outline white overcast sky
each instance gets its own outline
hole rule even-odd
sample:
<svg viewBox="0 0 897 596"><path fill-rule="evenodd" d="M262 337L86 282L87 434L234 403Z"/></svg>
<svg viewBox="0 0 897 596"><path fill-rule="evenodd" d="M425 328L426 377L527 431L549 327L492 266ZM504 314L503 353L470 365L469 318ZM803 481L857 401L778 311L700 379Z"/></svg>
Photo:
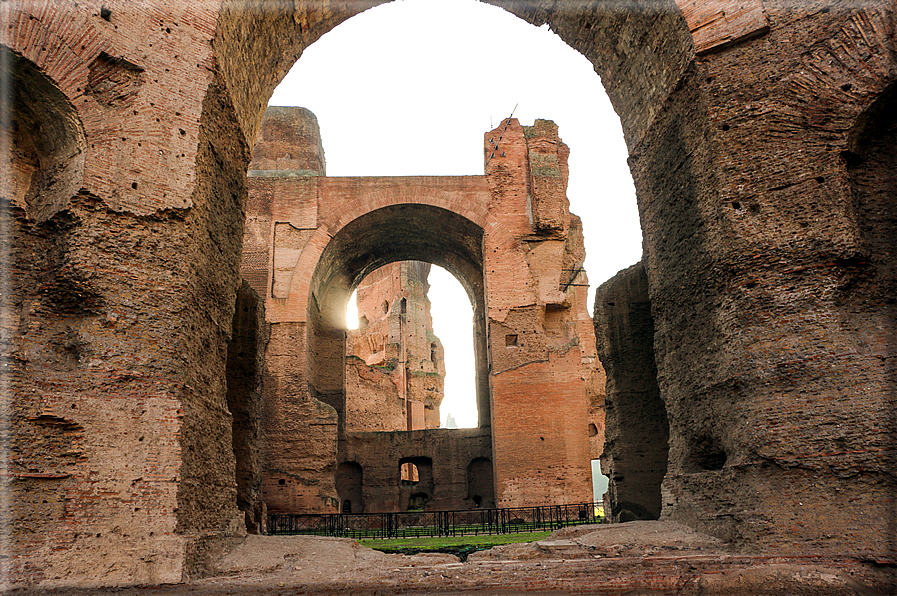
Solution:
<svg viewBox="0 0 897 596"><path fill-rule="evenodd" d="M306 107L316 114L322 133L328 176L483 175L483 135L511 113L526 126L539 117L556 121L561 137L571 150L568 195L572 212L583 218L587 253L586 267L590 283L590 310L596 286L641 258L641 237L637 209L620 123L590 63L546 27L537 28L496 7L469 0L398 0L352 17L309 47L274 93L269 105ZM451 412L461 426L475 426L471 312L466 295L452 276L435 266L430 276L435 331L446 347L446 396L441 408L442 420Z"/></svg>

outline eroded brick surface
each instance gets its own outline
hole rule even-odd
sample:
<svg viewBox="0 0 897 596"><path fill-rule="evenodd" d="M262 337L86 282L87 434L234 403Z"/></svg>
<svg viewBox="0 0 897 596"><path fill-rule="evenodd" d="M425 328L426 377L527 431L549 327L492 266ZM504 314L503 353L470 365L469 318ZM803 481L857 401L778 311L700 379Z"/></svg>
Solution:
<svg viewBox="0 0 897 596"><path fill-rule="evenodd" d="M484 177L329 178L317 172L320 142L310 113L300 109L270 109L261 127L254 164L267 163L278 169L251 171L244 277L258 281L268 276L266 311L272 330L267 359L266 466L263 490L269 511L337 511L347 500L369 512L414 506L398 477L401 461L433 472L413 493L430 507L468 508L486 502L509 506L591 501L588 380L601 369L595 357L593 329L586 311L581 223L570 215L565 192L567 151L551 121L540 120L531 128L510 119L485 136L487 153L502 139ZM429 436L425 430L438 428L444 369L439 341L431 333L424 258L447 267L459 277L474 300L480 433L445 432ZM346 334L343 309L353 285L358 283L360 329ZM390 431L389 448L361 432ZM313 162L287 161L287 155L310 155ZM304 428L317 437L313 445L303 444ZM479 499L475 503L468 482L475 477ZM286 141L283 131L291 131L294 147ZM358 448L359 441L368 441L370 449ZM283 162L300 169L283 171ZM280 327L290 332L280 341ZM604 423L597 404L596 421Z"/></svg>
<svg viewBox="0 0 897 596"><path fill-rule="evenodd" d="M342 359L345 338L317 324L331 316L314 302L326 286L346 290L358 281L326 260L315 284L279 277L280 299L269 295L275 270L289 271L292 256L277 260L272 248L276 223L284 224L284 250L302 250L293 270L311 274L339 230L358 231L351 223L378 205L390 218L368 222L394 240L395 258L413 258L414 251L386 221L415 220L416 232L447 243L446 262L482 300L475 304L477 349L494 357L478 369L478 394L501 390L515 397L496 407L481 398L481 423L491 421L497 499L522 494L525 486L556 486L556 469L517 470L507 441L519 438L521 452L548 452L589 455L588 440L564 433L588 419L586 406L572 406L582 359L572 343L572 314L549 262L566 263L570 224L559 210L553 171L562 171L563 153L543 125L534 158L526 155L523 128L511 123L505 156L487 166L485 177L443 178L259 180L247 204L245 171L269 93L308 44L374 2L207 0L146 3L18 0L0 3L0 43L21 58L3 61L22 90L3 129L12 159L2 175L10 249L1 256L10 284L2 297L9 426L2 438L10 453L3 476L14 520L3 576L20 585L126 584L178 581L197 566L210 542L239 529L232 430L224 383L246 210L252 288L265 299L266 319L273 324L265 361L285 373L264 376L262 440L292 435L295 460L283 467L285 482L336 474L343 365L306 367L319 353ZM594 64L621 119L641 213L659 392L669 419L669 458L660 514L762 552L862 552L874 560L893 560L895 528L894 316L891 308L893 148L889 133L897 68L893 1L831 0L822 5L781 0L739 3L750 23L722 18L715 34L670 0L647 0L631 11L615 2L496 2L536 26L544 23ZM335 508L336 487L328 481L277 498ZM426 187L428 205L446 210L440 231L412 218ZM698 471L691 465L702 444L719 445L723 468ZM563 411L564 426L548 437L529 412ZM548 367L557 372L557 398L525 374ZM295 209L278 212L271 199L287 192ZM539 221L526 233L530 195ZM588 483L571 470L575 490Z"/></svg>

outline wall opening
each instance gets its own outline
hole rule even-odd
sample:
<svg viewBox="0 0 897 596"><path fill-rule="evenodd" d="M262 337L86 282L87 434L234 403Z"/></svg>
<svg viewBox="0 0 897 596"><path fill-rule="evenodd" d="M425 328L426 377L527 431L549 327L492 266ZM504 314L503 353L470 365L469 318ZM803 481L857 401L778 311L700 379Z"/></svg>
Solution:
<svg viewBox="0 0 897 596"><path fill-rule="evenodd" d="M600 459L592 459L591 464L593 488L593 501L601 506L603 511L603 507L604 495L606 494L608 486L608 478L602 474Z"/></svg>
<svg viewBox="0 0 897 596"><path fill-rule="evenodd" d="M341 513L364 513L363 485L364 477L362 466L356 462L350 461L345 461L338 466L336 476L336 487L340 502Z"/></svg>
<svg viewBox="0 0 897 596"><path fill-rule="evenodd" d="M484 458L475 458L468 465L467 470L468 498L475 508L495 508L495 502L493 473L493 468L491 460Z"/></svg>
<svg viewBox="0 0 897 596"><path fill-rule="evenodd" d="M30 220L44 221L66 207L82 186L86 144L83 126L74 108L58 87L31 62L0 46L0 80L10 82L12 95L10 120L0 123L4 130L0 131L10 143L10 169L3 168L0 184L14 205L23 209Z"/></svg>
<svg viewBox="0 0 897 596"><path fill-rule="evenodd" d="M400 465L400 480L403 486L412 486L417 484L420 480L420 476L419 471L416 465L410 462L407 462Z"/></svg>

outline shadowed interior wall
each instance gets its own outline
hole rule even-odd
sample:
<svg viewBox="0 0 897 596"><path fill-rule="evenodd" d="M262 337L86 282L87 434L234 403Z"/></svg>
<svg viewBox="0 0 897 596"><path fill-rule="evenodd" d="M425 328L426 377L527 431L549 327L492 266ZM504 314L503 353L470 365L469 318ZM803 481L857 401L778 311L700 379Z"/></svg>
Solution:
<svg viewBox="0 0 897 596"><path fill-rule="evenodd" d="M261 446L261 435L262 385L264 369L264 355L267 344L268 329L264 318L264 304L249 284L244 281L237 294L231 340L228 345L227 376L227 404L233 419L233 447L237 488L237 506L245 515L246 529L251 533L263 533L265 521L265 511L261 496L262 459Z"/></svg>
<svg viewBox="0 0 897 596"><path fill-rule="evenodd" d="M840 306L842 324L856 334L857 347L869 358L881 363L884 383L877 390L864 392L865 405L877 415L867 416L857 413L837 427L826 427L825 432L831 436L832 448L869 454L879 451L892 453L891 458L872 459L865 455L864 474L856 470L848 472L842 467L842 476L850 476L855 490L869 500L862 509L876 511L888 522L890 551L897 552L897 499L892 498L897 492L897 372L892 355L897 347L897 214L897 84L893 84L870 105L859 119L848 150L842 154L848 173L864 250L848 263L862 271L857 290L843 294ZM864 306L871 302L879 305L873 316ZM861 432L844 433L844 426L859 427ZM870 426L879 424L885 427L880 435Z"/></svg>
<svg viewBox="0 0 897 596"><path fill-rule="evenodd" d="M654 328L649 297L647 277L643 266L639 263L619 273L597 289L595 301L595 325L598 354L607 375L605 402L606 414L606 440L601 460L601 469L608 478L609 515L614 522L659 518L661 511L661 484L667 469L669 424L657 383L654 355Z"/></svg>

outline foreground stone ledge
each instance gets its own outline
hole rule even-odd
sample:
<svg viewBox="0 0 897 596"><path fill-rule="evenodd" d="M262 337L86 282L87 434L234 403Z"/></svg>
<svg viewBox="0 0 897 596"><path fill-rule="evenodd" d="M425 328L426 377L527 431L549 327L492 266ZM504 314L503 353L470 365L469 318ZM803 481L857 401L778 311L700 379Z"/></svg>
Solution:
<svg viewBox="0 0 897 596"><path fill-rule="evenodd" d="M199 595L223 594L350 594L363 596L385 594L515 594L519 593L621 595L626 594L729 595L858 595L867 596L892 594L896 586L892 565L876 565L870 561L849 556L840 557L807 555L791 557L767 556L736 556L719 554L675 557L631 557L595 560L550 559L539 561L493 561L479 563L395 566L357 580L311 583L287 580L276 574L207 579L186 584L117 589L115 593L123 596L184 594ZM21 594L95 595L109 593L104 589L30 590Z"/></svg>

